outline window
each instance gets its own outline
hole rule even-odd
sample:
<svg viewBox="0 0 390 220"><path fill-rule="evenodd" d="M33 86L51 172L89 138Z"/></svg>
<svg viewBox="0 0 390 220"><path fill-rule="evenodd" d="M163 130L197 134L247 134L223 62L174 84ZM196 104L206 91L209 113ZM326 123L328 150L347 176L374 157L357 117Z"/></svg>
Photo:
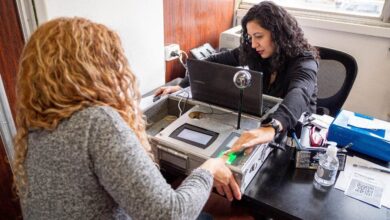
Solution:
<svg viewBox="0 0 390 220"><path fill-rule="evenodd" d="M390 0L274 0L274 2L278 4L287 8L300 11L321 12L338 14L359 17L371 18L375 18L380 19L386 22L389 22L390 2L385 2ZM242 4L250 7L252 5L262 1L260 0L242 0Z"/></svg>

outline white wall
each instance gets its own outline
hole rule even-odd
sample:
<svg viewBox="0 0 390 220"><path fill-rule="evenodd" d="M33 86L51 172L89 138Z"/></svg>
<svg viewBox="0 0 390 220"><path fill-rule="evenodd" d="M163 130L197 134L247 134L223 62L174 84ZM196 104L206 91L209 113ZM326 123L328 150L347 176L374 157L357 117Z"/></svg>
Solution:
<svg viewBox="0 0 390 220"><path fill-rule="evenodd" d="M370 36L363 34L359 34L347 32L324 29L307 25L301 25L309 42L314 45L327 47L346 52L354 57L358 64L358 73L352 89L343 107L345 109L365 114L389 121L390 106L390 38Z"/></svg>
<svg viewBox="0 0 390 220"><path fill-rule="evenodd" d="M139 81L141 93L143 94L161 85L165 82L164 38L163 13L163 0L157 0L127 1L121 0L34 0L39 24L56 17L63 16L75 16L84 17L96 22L104 24L114 30L120 35L125 52L133 71L137 76Z"/></svg>

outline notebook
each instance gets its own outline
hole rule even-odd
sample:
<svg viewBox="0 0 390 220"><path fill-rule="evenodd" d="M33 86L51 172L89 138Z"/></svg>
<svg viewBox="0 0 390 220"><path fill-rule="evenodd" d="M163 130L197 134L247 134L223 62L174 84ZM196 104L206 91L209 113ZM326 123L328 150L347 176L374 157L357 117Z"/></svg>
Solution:
<svg viewBox="0 0 390 220"><path fill-rule="evenodd" d="M188 59L187 64L192 98L196 100L208 103L227 108L237 111L239 103L240 91L235 85L233 81L233 77L237 71L242 70L241 68L215 63L202 60ZM251 85L243 90L243 102L242 111L256 116L261 116L263 111L262 98L262 79L263 75L262 72L247 70L251 75Z"/></svg>

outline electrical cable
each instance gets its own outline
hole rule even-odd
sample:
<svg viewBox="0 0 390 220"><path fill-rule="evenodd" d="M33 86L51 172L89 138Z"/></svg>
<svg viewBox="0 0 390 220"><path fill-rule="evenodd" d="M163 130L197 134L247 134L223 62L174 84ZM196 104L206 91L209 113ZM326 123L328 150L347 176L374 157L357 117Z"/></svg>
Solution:
<svg viewBox="0 0 390 220"><path fill-rule="evenodd" d="M181 63L185 70L185 76L188 76L188 72L187 63L188 55L185 51L181 50L179 52L179 62ZM185 55L185 63L183 60L183 55Z"/></svg>
<svg viewBox="0 0 390 220"><path fill-rule="evenodd" d="M181 97L178 103L179 114L179 118L182 114L182 110L180 106L181 100L182 102L183 97Z"/></svg>
<svg viewBox="0 0 390 220"><path fill-rule="evenodd" d="M187 71L187 63L188 55L185 51L181 50L179 52L179 60L180 62ZM183 62L183 53L185 56L185 62Z"/></svg>
<svg viewBox="0 0 390 220"><path fill-rule="evenodd" d="M178 104L179 114L179 118L182 114L184 110L185 112L185 108L189 97L189 93L187 91L183 90L183 91L187 96L185 98L184 107L183 105L183 110L182 110L180 105L184 97L182 95L181 98L179 100Z"/></svg>

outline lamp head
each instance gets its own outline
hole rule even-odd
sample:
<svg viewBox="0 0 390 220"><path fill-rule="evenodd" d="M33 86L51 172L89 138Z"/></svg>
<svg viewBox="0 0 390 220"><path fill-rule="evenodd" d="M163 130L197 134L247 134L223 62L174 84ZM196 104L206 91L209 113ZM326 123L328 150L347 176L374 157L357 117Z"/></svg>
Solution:
<svg viewBox="0 0 390 220"><path fill-rule="evenodd" d="M239 70L241 71L236 72L234 76L233 81L236 87L240 89L244 89L250 86L251 82L251 75L248 71L244 70Z"/></svg>

